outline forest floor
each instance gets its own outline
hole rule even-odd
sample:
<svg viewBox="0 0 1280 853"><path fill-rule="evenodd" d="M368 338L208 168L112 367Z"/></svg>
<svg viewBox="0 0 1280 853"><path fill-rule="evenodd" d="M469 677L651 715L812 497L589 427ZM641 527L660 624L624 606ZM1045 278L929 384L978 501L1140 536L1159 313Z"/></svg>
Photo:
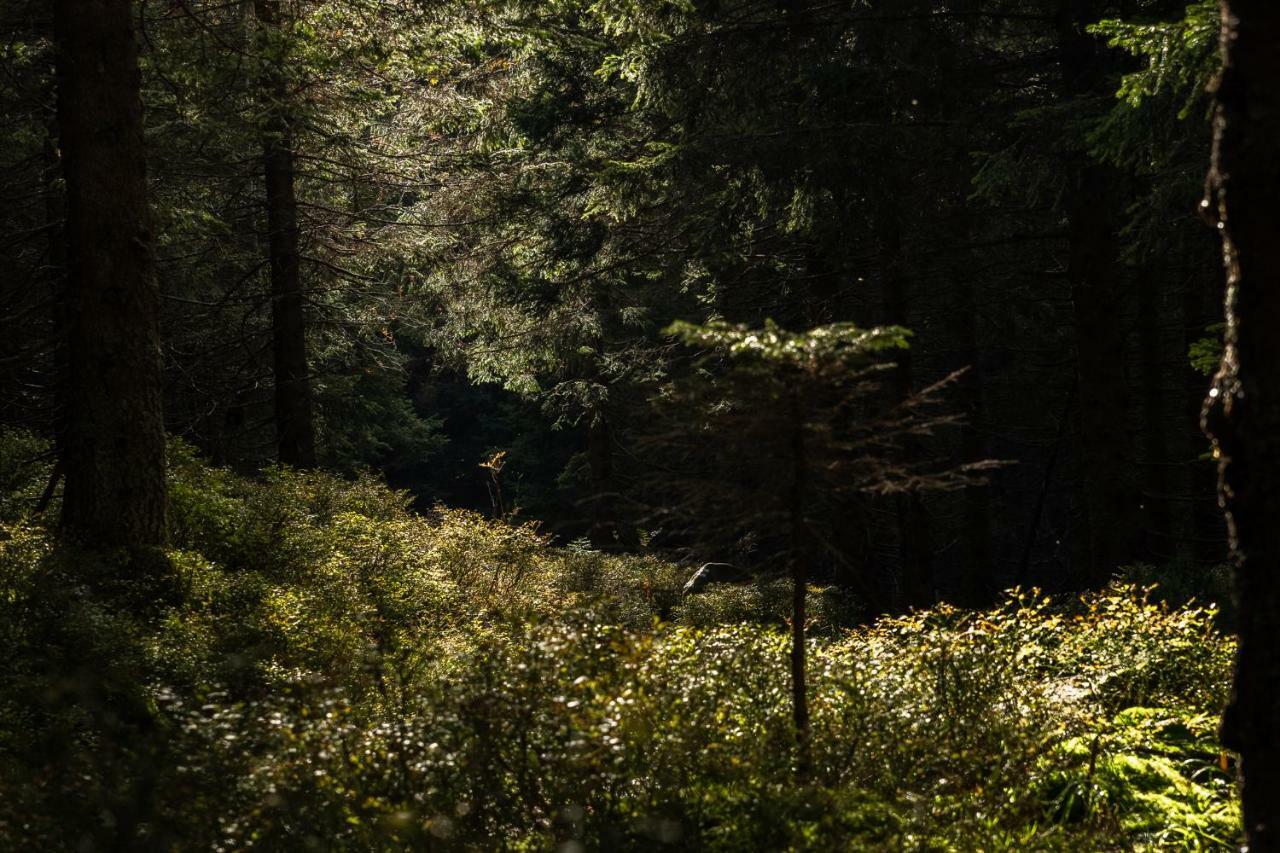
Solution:
<svg viewBox="0 0 1280 853"><path fill-rule="evenodd" d="M811 773L797 782L791 718L784 583L721 587L681 600L687 569L657 559L551 547L535 528L441 508L428 518L407 511L407 498L374 481L277 471L255 481L213 468L178 444L170 455L176 585L109 558L60 545L24 511L42 476L11 477L0 507L0 621L12 661L0 677L0 825L4 847L90 849L123 827L170 850L602 849L1021 850L1232 849L1239 836L1232 767L1214 739L1233 649L1210 608L1160 605L1144 589L1120 585L1067 602L1015 591L990 610L966 611L947 606L860 624L855 606L829 590L811 589Z"/></svg>

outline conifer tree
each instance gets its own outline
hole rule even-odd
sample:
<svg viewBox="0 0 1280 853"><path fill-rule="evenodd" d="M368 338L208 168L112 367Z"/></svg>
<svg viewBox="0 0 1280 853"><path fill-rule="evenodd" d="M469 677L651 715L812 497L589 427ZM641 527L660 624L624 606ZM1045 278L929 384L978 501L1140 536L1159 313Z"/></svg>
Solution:
<svg viewBox="0 0 1280 853"><path fill-rule="evenodd" d="M665 429L652 434L649 445L659 452L653 485L662 501L652 520L709 557L731 554L744 539L753 542L753 573L787 575L792 585L790 658L793 720L797 740L796 767L801 779L808 774L809 710L806 683L806 594L819 569L850 562L839 546L838 530L848 522L839 498L858 493L909 494L975 485L987 461L949 468L935 460L903 452L909 442L957 422L957 418L933 410L942 391L954 378L910 394L884 380L892 366L882 356L907 347L908 332L900 327L859 328L850 324L833 324L794 334L770 322L758 330L719 321L703 325L676 323L668 331L701 354L659 392L654 401ZM856 575L860 598L874 607L893 597L869 574Z"/></svg>
<svg viewBox="0 0 1280 853"><path fill-rule="evenodd" d="M1280 230L1280 159L1280 10L1270 0L1221 0L1222 71L1215 84L1214 145L1203 210L1221 234L1226 275L1226 347L1205 406L1204 421L1220 465L1220 500L1228 521L1239 605L1239 647L1232 700L1223 720L1224 744L1240 753L1243 815L1249 851L1280 850L1280 647L1275 638L1280 619L1280 399L1280 251L1277 241Z"/></svg>
<svg viewBox="0 0 1280 853"><path fill-rule="evenodd" d="M166 534L165 444L160 381L159 294L153 259L153 237L147 187L138 58L131 0L60 0L54 5L59 141L65 179L67 253L65 416L63 525L92 546L148 547L164 544Z"/></svg>
<svg viewBox="0 0 1280 853"><path fill-rule="evenodd" d="M268 256L271 286L271 322L274 377L274 410L279 460L295 467L315 466L315 440L307 347L306 302L302 284L298 203L296 195L296 156L288 68L289 62L287 24L283 17L280 0L254 0L254 11L263 36L261 43L263 69L261 91L265 119L263 123L263 158Z"/></svg>

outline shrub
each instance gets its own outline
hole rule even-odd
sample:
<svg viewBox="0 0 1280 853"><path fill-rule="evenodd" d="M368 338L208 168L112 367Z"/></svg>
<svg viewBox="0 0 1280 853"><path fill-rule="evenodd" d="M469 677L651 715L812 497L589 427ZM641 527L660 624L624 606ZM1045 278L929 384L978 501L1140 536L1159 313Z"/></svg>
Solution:
<svg viewBox="0 0 1280 853"><path fill-rule="evenodd" d="M795 780L783 586L726 586L681 602L685 570L660 560L554 548L531 526L514 526L443 508L424 518L407 511L405 497L372 481L277 470L256 481L205 465L177 444L171 455L177 548L168 555L183 594L150 613L121 608L114 587L85 579L130 577L120 560L67 549L30 523L0 525L0 633L12 660L0 675L0 836L16 848L100 849L120 827L169 849L598 849L1123 849L1142 847L1228 848L1238 833L1231 778L1221 771L1211 724L1225 693L1232 644L1214 628L1214 609L1154 603L1144 589L1123 585L1065 603L1018 591L986 612L944 606L851 629L841 601L813 589L816 637L810 641L813 768L807 781Z"/></svg>
<svg viewBox="0 0 1280 853"><path fill-rule="evenodd" d="M1215 627L1217 612L1214 606L1175 608L1164 602L1151 602L1150 590L1118 583L1103 592L1083 598L1081 609L1063 630L1060 669L1073 675L1105 711L1113 712L1132 706L1178 705L1205 712L1216 712L1225 706L1233 644L1224 640Z"/></svg>
<svg viewBox="0 0 1280 853"><path fill-rule="evenodd" d="M52 473L53 455L49 442L26 430L0 430L0 522L13 523L27 517L36 506Z"/></svg>

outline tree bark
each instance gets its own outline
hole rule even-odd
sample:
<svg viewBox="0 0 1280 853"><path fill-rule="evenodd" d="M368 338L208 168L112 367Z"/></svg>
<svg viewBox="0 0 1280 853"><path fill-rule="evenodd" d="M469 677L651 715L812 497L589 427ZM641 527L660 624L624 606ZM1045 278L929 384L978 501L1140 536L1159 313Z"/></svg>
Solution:
<svg viewBox="0 0 1280 853"><path fill-rule="evenodd" d="M959 357L958 361L967 371L957 384L955 401L965 420L960 433L959 452L961 462L971 463L990 458L986 437L987 431L979 315L975 282L971 272L975 259L969 251L958 253L946 269L951 281L953 302L948 312L948 320ZM962 567L959 587L962 603L972 607L986 607L998 590L993 559L991 521L991 486L986 482L966 488L963 493ZM957 193L957 201L951 213L956 223L949 233L956 245L964 246L971 241L970 216L964 194ZM966 185L972 180L968 172L963 175Z"/></svg>
<svg viewBox="0 0 1280 853"><path fill-rule="evenodd" d="M1126 283L1121 275L1113 208L1116 187L1123 179L1116 169L1092 162L1083 151L1072 158L1067 194L1068 240L1068 274L1072 299L1078 376L1081 486L1079 492L1084 535L1076 540L1083 585L1094 586L1103 583L1117 567L1134 560L1140 511L1133 447L1127 431L1128 385L1125 370L1125 332L1121 319ZM1098 0L1061 0L1059 20L1063 97L1070 101L1113 90L1102 43L1084 29L1101 16Z"/></svg>
<svg viewBox="0 0 1280 853"><path fill-rule="evenodd" d="M601 410L592 414L588 429L588 463L591 494L591 527L589 538L595 548L606 551L628 550L633 549L639 544L619 521L616 497L618 486L615 478L614 461L613 435L606 411Z"/></svg>
<svg viewBox="0 0 1280 853"><path fill-rule="evenodd" d="M796 777L799 782L807 782L811 771L810 730L810 714L807 696L807 654L806 625L807 620L808 540L807 532L808 468L805 434L808 418L808 411L798 392L793 391L790 408L791 420L791 460L793 469L788 500L790 543L789 561L792 584L791 642L790 659L794 726L796 739Z"/></svg>
<svg viewBox="0 0 1280 853"><path fill-rule="evenodd" d="M1275 639L1280 620L1280 415L1280 191L1280 21L1280 5L1272 0L1221 0L1223 69L1216 86L1214 150L1203 209L1211 216L1222 237L1227 280L1225 307L1227 326L1224 356L1204 408L1204 424L1219 462L1219 500L1226 514L1239 600L1239 645L1232 699L1223 720L1223 743L1240 753L1243 814L1248 850L1280 851L1280 644Z"/></svg>
<svg viewBox="0 0 1280 853"><path fill-rule="evenodd" d="M58 183L62 170L56 117L48 122L42 153L45 167L44 186L48 263L50 274L49 283L52 299L52 362L53 376L51 424L54 448L59 460L59 470L66 445L70 371L68 360L67 334L69 330L67 248L65 193ZM53 496L51 490L48 501L42 500L40 505L46 509Z"/></svg>
<svg viewBox="0 0 1280 853"><path fill-rule="evenodd" d="M892 496L897 524L898 546L902 577L900 606L904 607L930 607L936 601L936 579L934 575L933 554L929 516L922 497L916 491ZM882 214L877 224L878 260L885 324L909 326L907 283L903 259L901 227L894 201L884 192L878 206ZM896 353L896 365L890 376L890 385L895 399L907 399L914 385L912 352L909 348ZM922 450L915 441L908 441L905 451L910 455L921 454Z"/></svg>
<svg viewBox="0 0 1280 853"><path fill-rule="evenodd" d="M1226 526L1217 499L1217 464L1207 460L1207 446L1200 428L1203 415L1204 378L1189 365L1184 372L1187 377L1179 387L1182 403L1179 426L1188 425L1193 429L1180 429L1180 456L1186 460L1180 488L1186 499L1179 521L1184 546L1195 562L1201 565L1219 565L1228 560ZM1222 321L1225 281L1216 287L1207 287L1202 279L1189 275L1183 294L1184 325L1181 353L1188 353L1195 344L1204 338L1210 325Z"/></svg>
<svg viewBox="0 0 1280 853"><path fill-rule="evenodd" d="M279 0L254 0L256 17L266 33L262 92L266 112L263 146L271 301L274 377L274 411L279 461L303 469L316 464L311 392L306 339L305 299L301 281L299 216L296 195L296 172L293 127L289 106L291 95L283 60L274 39L281 35L282 20Z"/></svg>
<svg viewBox="0 0 1280 853"><path fill-rule="evenodd" d="M599 412L591 416L587 434L591 511L591 527L589 538L594 548L607 551L615 549L617 544L613 522L610 492L614 486L613 481L611 436L609 426L604 414Z"/></svg>
<svg viewBox="0 0 1280 853"><path fill-rule="evenodd" d="M1114 181L1107 168L1087 165L1071 200L1069 268L1076 343L1079 403L1081 501L1086 530L1083 546L1083 579L1087 585L1100 585L1119 566L1132 561L1135 553L1139 518L1139 500L1133 468L1134 453L1127 427L1128 384L1125 374L1124 332L1120 320L1120 295L1126 285L1115 273L1118 262L1112 227L1106 215L1095 208Z"/></svg>
<svg viewBox="0 0 1280 853"><path fill-rule="evenodd" d="M1167 371L1160 319L1167 313L1159 297L1161 284L1159 277L1150 271L1144 271L1139 278L1139 331L1142 368L1143 469L1142 522L1140 557L1148 562L1163 563L1175 557L1175 527L1172 519L1170 467L1172 461L1169 449L1168 425L1179 422L1167 410L1165 388Z"/></svg>
<svg viewBox="0 0 1280 853"><path fill-rule="evenodd" d="M790 661L793 699L793 718L797 743L796 775L799 781L806 782L811 774L810 716L807 698L807 646L806 633L807 611L807 568L803 555L793 554L791 570L793 590Z"/></svg>
<svg viewBox="0 0 1280 853"><path fill-rule="evenodd" d="M139 68L130 0L57 0L54 7L57 78L57 110L62 161L66 184L67 285L66 289L67 355L63 527L94 545L140 548L163 545L166 537L165 441L162 409L159 304L147 194Z"/></svg>

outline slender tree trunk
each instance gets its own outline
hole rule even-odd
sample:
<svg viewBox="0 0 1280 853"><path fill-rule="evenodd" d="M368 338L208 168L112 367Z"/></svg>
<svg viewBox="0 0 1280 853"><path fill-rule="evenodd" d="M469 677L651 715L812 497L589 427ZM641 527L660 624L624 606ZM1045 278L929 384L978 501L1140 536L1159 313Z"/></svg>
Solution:
<svg viewBox="0 0 1280 853"><path fill-rule="evenodd" d="M1142 544L1140 558L1154 562L1164 562L1174 556L1170 469L1171 463L1168 436L1168 423L1177 422L1166 409L1165 390L1166 376L1163 339L1159 323L1161 318L1167 314L1159 298L1161 280L1149 271L1140 275L1138 283L1140 300L1139 335L1142 355L1143 477L1144 492L1140 507L1142 514Z"/></svg>
<svg viewBox="0 0 1280 853"><path fill-rule="evenodd" d="M67 280L67 247L65 194L57 182L62 173L56 118L48 123L42 153L44 164L45 223L47 230L47 264L52 303L53 336L52 341L52 361L54 384L52 391L52 415L51 422L55 449L61 461L65 454L70 372L68 361L67 334L69 327Z"/></svg>
<svg viewBox="0 0 1280 853"><path fill-rule="evenodd" d="M166 537L165 441L162 411L158 286L155 275L146 181L140 80L130 0L55 0L54 9L57 74L57 110L63 168L66 181L67 289L65 468L64 528L94 545L139 548L162 545Z"/></svg>
<svg viewBox="0 0 1280 853"><path fill-rule="evenodd" d="M1280 643L1275 639L1280 620L1280 407L1280 143L1280 5L1273 0L1221 0L1223 69L1216 88L1214 151L1204 206L1222 235L1227 276L1225 353L1205 407L1204 422L1219 461L1220 501L1226 513L1239 597L1239 647L1232 700L1223 719L1223 742L1241 754L1243 815L1249 851L1280 851Z"/></svg>
<svg viewBox="0 0 1280 853"><path fill-rule="evenodd" d="M1086 529L1077 546L1085 585L1101 585L1118 566L1134 559L1140 510L1133 449L1127 430L1128 386L1125 370L1125 332L1121 318L1122 299L1127 289L1120 267L1113 213L1119 174L1115 169L1091 162L1086 154L1078 153L1072 166L1067 196L1069 271L1077 357L1081 459L1080 515ZM1097 0L1062 0L1059 7L1063 96L1070 101L1115 88L1105 75L1108 65L1101 42L1084 30L1098 18Z"/></svg>
<svg viewBox="0 0 1280 853"><path fill-rule="evenodd" d="M588 427L587 448L591 511L591 528L589 537L593 547L603 550L614 550L619 546L615 522L612 493L615 487L613 469L612 436L608 421L603 412L596 412Z"/></svg>
<svg viewBox="0 0 1280 853"><path fill-rule="evenodd" d="M590 538L594 547L605 550L633 551L641 545L635 529L620 517L618 497L619 489L615 467L614 435L607 410L595 412L588 429L588 460L591 494L591 508L592 524Z"/></svg>
<svg viewBox="0 0 1280 853"><path fill-rule="evenodd" d="M975 260L971 252L958 253L947 271L952 283L954 301L948 313L960 364L968 369L956 387L956 402L965 419L960 436L959 452L962 462L971 463L990 458L986 437L986 412L980 340L980 321L971 264ZM960 584L963 602L972 607L986 607L998 589L993 558L991 523L991 488L987 482L965 488L963 495L962 566ZM958 199L952 214L957 224L950 232L957 246L970 242L970 218L964 194L957 193ZM964 177L966 185L972 176L965 172Z"/></svg>
<svg viewBox="0 0 1280 853"><path fill-rule="evenodd" d="M1016 580L1017 585L1022 586L1032 582L1031 567L1038 535L1065 437L1066 429L1077 394L1077 388L1073 385L1066 397L1053 442L1050 446L1044 467L1041 482L1032 511L1030 523L1025 537Z"/></svg>
<svg viewBox="0 0 1280 853"><path fill-rule="evenodd" d="M923 499L917 492L893 495L897 525L898 543L902 574L903 606L931 606L935 600L935 583L929 518ZM903 267L901 227L891 201L886 194L878 205L882 215L878 225L879 261L884 317L887 324L907 326L908 322L907 282ZM911 392L913 384L913 363L910 349L897 353L891 384L896 399L905 399ZM922 451L913 441L904 449L911 455Z"/></svg>
<svg viewBox="0 0 1280 853"><path fill-rule="evenodd" d="M797 744L796 773L798 781L807 782L811 769L810 736L810 716L807 698L807 652L806 643L808 554L806 528L806 511L808 471L807 467L805 433L807 418L807 408L800 398L799 392L793 392L791 403L791 451L793 470L789 497L790 552L789 557L792 585L791 643L790 658L794 725Z"/></svg>
<svg viewBox="0 0 1280 853"><path fill-rule="evenodd" d="M1086 166L1071 203L1069 269L1076 341L1079 399L1081 503L1086 530L1083 552L1085 583L1099 585L1119 566L1134 558L1139 518L1139 502L1133 468L1134 454L1127 428L1128 385L1125 374L1124 330L1121 324L1119 298L1125 285L1116 274L1118 261L1111 224L1106 214L1097 209L1097 200L1103 198L1114 180L1103 167Z"/></svg>
<svg viewBox="0 0 1280 853"><path fill-rule="evenodd" d="M965 602L974 607L987 606L998 589L993 565L990 499L990 486L984 482L969 487L964 491L963 524L964 558L963 575L961 585ZM984 402L980 374L972 367L958 388L959 404L967 419L961 437L961 458L966 462L975 462L990 458L982 428ZM966 348L969 343L961 343Z"/></svg>
<svg viewBox="0 0 1280 853"><path fill-rule="evenodd" d="M279 460L294 467L314 467L316 460L306 336L305 301L301 278L299 221L295 187L296 174L293 130L289 106L291 96L279 41L282 21L279 0L254 0L255 13L268 38L262 40L270 55L265 58L261 92L267 113L264 129L264 163L269 261L272 301L271 313L275 388L274 404Z"/></svg>
<svg viewBox="0 0 1280 853"><path fill-rule="evenodd" d="M793 591L790 660L793 700L793 717L797 742L796 772L799 781L807 781L811 771L810 740L810 717L807 696L807 650L806 646L807 596L807 567L803 555L793 555L791 568Z"/></svg>

